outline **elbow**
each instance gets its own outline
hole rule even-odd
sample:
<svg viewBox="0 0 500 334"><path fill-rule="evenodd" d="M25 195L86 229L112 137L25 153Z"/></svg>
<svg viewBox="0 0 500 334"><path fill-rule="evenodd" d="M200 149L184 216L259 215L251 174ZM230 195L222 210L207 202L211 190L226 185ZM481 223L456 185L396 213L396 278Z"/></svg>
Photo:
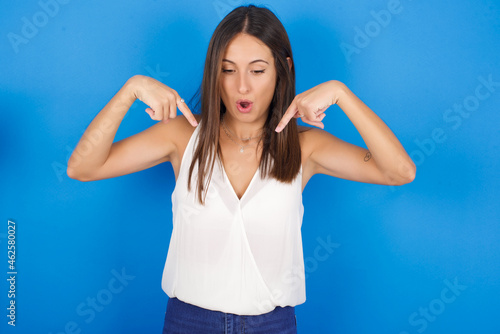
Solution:
<svg viewBox="0 0 500 334"><path fill-rule="evenodd" d="M410 183L415 179L416 175L416 165L410 159L410 162L408 166L407 166L405 170L404 177L406 182L403 184Z"/></svg>
<svg viewBox="0 0 500 334"><path fill-rule="evenodd" d="M72 179L77 179L77 175L73 168L71 168L68 164L66 171L67 176Z"/></svg>
<svg viewBox="0 0 500 334"><path fill-rule="evenodd" d="M72 179L82 181L80 175L72 168L68 166L66 172L67 176Z"/></svg>
<svg viewBox="0 0 500 334"><path fill-rule="evenodd" d="M416 168L415 164L412 162L409 164L404 166L400 166L400 170L391 177L389 178L390 180L389 185L393 185L397 186L406 184L411 183L415 179L416 173Z"/></svg>
<svg viewBox="0 0 500 334"><path fill-rule="evenodd" d="M85 182L94 180L89 176L88 170L83 168L83 167L81 163L82 161L80 157L73 154L69 159L67 165L66 173L69 178L80 181Z"/></svg>
<svg viewBox="0 0 500 334"><path fill-rule="evenodd" d="M411 174L413 175L408 175L402 176L392 184L398 186L407 184L412 182L415 178L415 174Z"/></svg>
<svg viewBox="0 0 500 334"><path fill-rule="evenodd" d="M80 173L74 168L68 165L66 172L67 176L72 179L84 182L85 182L92 180L84 175L85 174Z"/></svg>
<svg viewBox="0 0 500 334"><path fill-rule="evenodd" d="M414 164L413 167L411 174L407 177L407 183L410 183L415 179L416 175L416 167Z"/></svg>
<svg viewBox="0 0 500 334"><path fill-rule="evenodd" d="M68 161L67 166L66 173L69 178L82 181L81 180L81 174L76 167L77 167L80 161L75 159L75 154L73 153L70 157Z"/></svg>

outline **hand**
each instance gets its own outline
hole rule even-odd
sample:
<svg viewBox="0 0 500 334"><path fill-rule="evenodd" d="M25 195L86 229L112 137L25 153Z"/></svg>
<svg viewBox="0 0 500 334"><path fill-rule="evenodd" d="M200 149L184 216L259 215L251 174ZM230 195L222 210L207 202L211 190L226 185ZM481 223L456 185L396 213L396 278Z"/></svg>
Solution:
<svg viewBox="0 0 500 334"><path fill-rule="evenodd" d="M331 105L337 103L338 97L337 99L336 89L341 82L336 81L328 81L312 88L296 96L280 121L276 129L276 132L280 132L289 122L293 118L301 118L303 122L324 129L324 125L322 121L326 115L325 112Z"/></svg>
<svg viewBox="0 0 500 334"><path fill-rule="evenodd" d="M177 107L185 116L188 121L194 126L198 124L190 109L184 101L175 90L156 80L150 77L141 75L136 75L130 79L132 82L132 89L136 98L140 100L150 107L145 110L151 118L151 119L168 123L169 119L175 118L177 115Z"/></svg>

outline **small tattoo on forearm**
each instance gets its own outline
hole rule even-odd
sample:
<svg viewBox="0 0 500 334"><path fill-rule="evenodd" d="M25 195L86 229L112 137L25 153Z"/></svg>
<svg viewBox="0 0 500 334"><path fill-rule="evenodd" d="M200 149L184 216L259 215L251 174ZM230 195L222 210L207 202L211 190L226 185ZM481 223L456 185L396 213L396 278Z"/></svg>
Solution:
<svg viewBox="0 0 500 334"><path fill-rule="evenodd" d="M364 158L365 163L366 162L370 160L371 158L371 153L369 152L367 152Z"/></svg>

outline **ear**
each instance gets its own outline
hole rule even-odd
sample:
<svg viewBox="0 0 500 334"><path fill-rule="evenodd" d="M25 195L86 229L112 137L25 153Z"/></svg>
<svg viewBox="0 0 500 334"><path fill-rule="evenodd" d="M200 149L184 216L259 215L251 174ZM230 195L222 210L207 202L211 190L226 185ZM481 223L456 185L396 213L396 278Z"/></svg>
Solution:
<svg viewBox="0 0 500 334"><path fill-rule="evenodd" d="M290 71L292 67L292 61L290 57L287 57L287 61L289 66Z"/></svg>

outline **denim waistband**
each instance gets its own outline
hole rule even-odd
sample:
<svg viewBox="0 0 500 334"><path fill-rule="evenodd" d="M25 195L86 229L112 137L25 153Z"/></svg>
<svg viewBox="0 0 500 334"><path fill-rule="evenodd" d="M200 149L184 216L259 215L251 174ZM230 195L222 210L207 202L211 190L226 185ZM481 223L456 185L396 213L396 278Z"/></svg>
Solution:
<svg viewBox="0 0 500 334"><path fill-rule="evenodd" d="M165 315L163 334L195 334L199 333L208 334L267 334L271 333L276 334L297 334L297 325L295 313L295 309L293 306L277 307L272 311L261 315L238 315L205 309L182 301L177 298L169 298Z"/></svg>

